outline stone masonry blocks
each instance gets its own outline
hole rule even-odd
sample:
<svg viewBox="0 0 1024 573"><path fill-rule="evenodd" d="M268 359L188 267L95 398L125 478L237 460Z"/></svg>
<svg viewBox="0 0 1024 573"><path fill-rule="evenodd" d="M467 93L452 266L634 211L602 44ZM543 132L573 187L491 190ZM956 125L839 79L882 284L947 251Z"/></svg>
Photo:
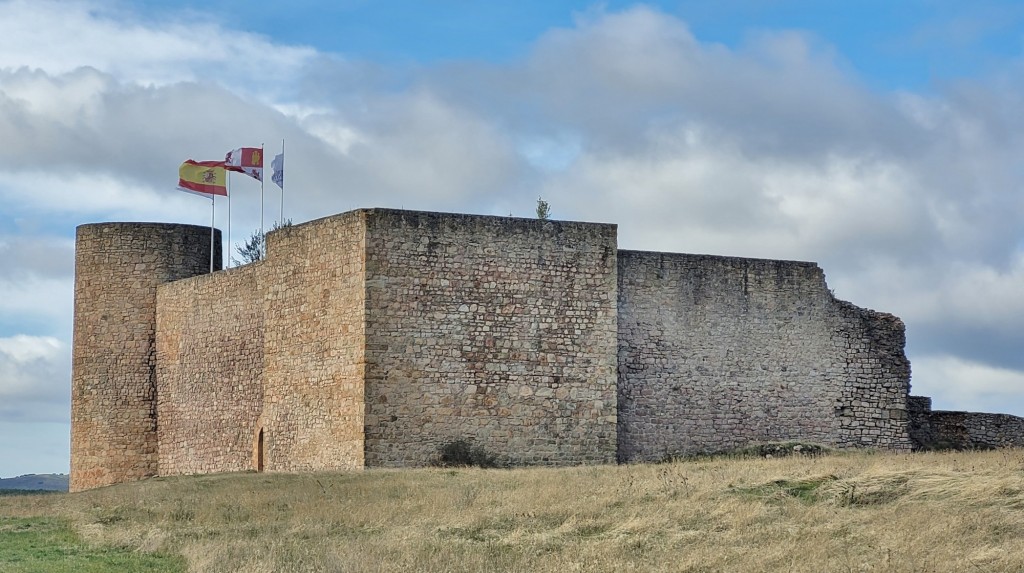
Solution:
<svg viewBox="0 0 1024 573"><path fill-rule="evenodd" d="M501 462L514 465L606 463L615 459L616 229L613 225L379 210L367 213L366 356L366 462L368 466L414 466L431 463L444 443L467 439L495 454Z"/></svg>
<svg viewBox="0 0 1024 573"><path fill-rule="evenodd" d="M266 464L268 471L308 471L364 467L364 429L365 211L355 211L276 231L268 236L268 255L263 268L266 295L264 302L264 377L265 389L263 418Z"/></svg>
<svg viewBox="0 0 1024 573"><path fill-rule="evenodd" d="M156 291L159 284L210 272L211 228L187 225L144 223L107 223L82 225L77 227L72 382L71 492L142 478L157 473L157 440L155 360ZM215 270L221 269L220 234L217 230L213 237Z"/></svg>
<svg viewBox="0 0 1024 573"><path fill-rule="evenodd" d="M899 449L910 448L906 432L905 397L909 388L909 367L903 355L903 325L894 317L871 312L832 298L821 270L814 263L628 251L619 251L618 395L619 461L653 461L672 456L721 451L757 442L804 440L843 447L868 445Z"/></svg>
<svg viewBox="0 0 1024 573"><path fill-rule="evenodd" d="M159 458L158 472L162 475L190 474L254 469L254 442L263 406L264 294L262 281L264 261L210 275L204 275L163 285L157 291L157 406Z"/></svg>
<svg viewBox="0 0 1024 573"><path fill-rule="evenodd" d="M843 447L911 448L908 423L909 364L904 354L904 328L900 319L834 299L815 263L618 250L615 225L365 208L270 232L266 260L209 275L210 228L159 224L97 224L78 228L72 414L72 487L74 491L148 476L253 470L282 472L420 466L434 462L444 444L461 439L482 446L506 465L557 465L658 460L668 456L717 451L764 441L803 440ZM999 428L1014 428L1017 421L976 417L958 423L976 442L1002 440Z"/></svg>

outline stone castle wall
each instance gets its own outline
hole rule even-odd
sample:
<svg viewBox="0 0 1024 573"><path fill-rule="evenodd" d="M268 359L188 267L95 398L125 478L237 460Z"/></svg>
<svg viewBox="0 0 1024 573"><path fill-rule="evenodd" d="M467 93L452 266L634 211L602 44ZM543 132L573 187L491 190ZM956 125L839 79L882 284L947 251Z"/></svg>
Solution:
<svg viewBox="0 0 1024 573"><path fill-rule="evenodd" d="M80 489L152 475L246 470L297 471L428 464L437 459L440 446L456 440L470 440L511 465L595 463L659 459L665 456L726 449L755 442L797 439L835 445L908 449L906 401L910 377L900 319L833 299L816 264L617 250L615 225L370 209L366 208L271 232L265 261L208 275L209 228L171 225L86 225L79 229L73 392L73 487Z"/></svg>
<svg viewBox="0 0 1024 573"><path fill-rule="evenodd" d="M190 474L254 469L253 444L263 406L264 298L263 286L263 261L251 265L161 285L157 295L157 418L159 422L159 474L164 475Z"/></svg>
<svg viewBox="0 0 1024 573"><path fill-rule="evenodd" d="M499 462L511 464L564 464L609 462L615 460L616 228L610 225L378 210L367 213L366 466L424 465L437 458L439 447L448 442L467 439L499 456Z"/></svg>
<svg viewBox="0 0 1024 573"><path fill-rule="evenodd" d="M339 468L363 468L363 407L365 263L365 212L356 211L280 230L268 235L268 252L263 277L266 282L264 352L265 407L263 417L266 469L272 471L311 471Z"/></svg>
<svg viewBox="0 0 1024 573"><path fill-rule="evenodd" d="M274 471L301 471L363 467L363 260L365 225L359 212L320 220L268 234L267 259L246 266L163 285L159 288L157 326L160 441L159 472L164 475L264 469Z"/></svg>
<svg viewBox="0 0 1024 573"><path fill-rule="evenodd" d="M931 399L926 397L910 396L908 401L909 417L909 431L916 450L955 449L986 449L1004 447L1024 447L1024 418L1012 415L955 411L935 411L931 409Z"/></svg>
<svg viewBox="0 0 1024 573"><path fill-rule="evenodd" d="M903 355L902 322L833 299L821 271L814 263L627 251L619 251L619 335L618 354L619 460L624 461L651 461L670 456L721 451L756 442L805 440L838 446L872 445L900 449L910 448L905 426L905 397L909 387L909 367Z"/></svg>
<svg viewBox="0 0 1024 573"><path fill-rule="evenodd" d="M158 473L155 368L156 285L209 272L211 243L210 228L186 225L138 223L105 223L78 226L76 241L74 335L73 340L71 465L70 490L75 491L137 479ZM220 268L220 231L214 235L215 270Z"/></svg>
<svg viewBox="0 0 1024 573"><path fill-rule="evenodd" d="M896 450L911 450L912 444L909 434L907 407L911 373L910 364L905 354L905 325L897 316L858 307L848 302L832 299L835 312L833 342L838 354L835 358L837 365L846 367L842 371L842 397L835 411L839 418L840 425L836 444L842 447L872 447Z"/></svg>

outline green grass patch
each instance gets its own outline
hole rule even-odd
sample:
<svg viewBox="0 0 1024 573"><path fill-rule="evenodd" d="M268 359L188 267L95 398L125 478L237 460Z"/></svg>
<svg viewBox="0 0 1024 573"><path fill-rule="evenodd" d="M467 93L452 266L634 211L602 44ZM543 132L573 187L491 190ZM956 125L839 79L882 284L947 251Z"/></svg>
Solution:
<svg viewBox="0 0 1024 573"><path fill-rule="evenodd" d="M813 503L820 500L819 489L824 485L837 480L836 476L828 475L811 478L797 480L783 479L775 480L768 483L751 487L733 488L738 493L743 494L769 501L779 501L787 499L796 499L808 503Z"/></svg>
<svg viewBox="0 0 1024 573"><path fill-rule="evenodd" d="M11 573L47 572L52 573L118 573L127 571L150 573L176 573L186 571L186 563L179 557L157 554L145 554L121 549L93 547L83 542L65 521L51 518L0 518L0 571Z"/></svg>

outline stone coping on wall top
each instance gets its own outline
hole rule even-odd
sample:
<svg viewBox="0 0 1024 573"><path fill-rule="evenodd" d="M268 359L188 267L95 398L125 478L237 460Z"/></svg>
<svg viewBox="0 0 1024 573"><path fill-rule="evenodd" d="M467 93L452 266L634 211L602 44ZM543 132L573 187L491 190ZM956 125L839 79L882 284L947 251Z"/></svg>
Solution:
<svg viewBox="0 0 1024 573"><path fill-rule="evenodd" d="M706 254L699 254L631 249L621 249L617 251L622 256L640 258L658 257L684 259L701 259L742 264L779 264L809 268L820 269L818 263L811 261L746 257Z"/></svg>
<svg viewBox="0 0 1024 573"><path fill-rule="evenodd" d="M209 281L217 282L227 280L244 280L246 273L257 273L267 261L261 260L236 266L219 269L215 270L211 273L204 273L190 277L170 281L157 285L158 291L167 288L181 288L183 285L193 283L203 283ZM168 285L179 285L173 287Z"/></svg>
<svg viewBox="0 0 1024 573"><path fill-rule="evenodd" d="M208 225L201 225L182 223L156 222L98 222L81 224L76 226L76 230L111 228L125 227L126 228L163 228L168 230L177 228L186 229L192 229L198 231L204 231L209 234L211 227ZM215 232L220 233L221 229L214 227Z"/></svg>
<svg viewBox="0 0 1024 573"><path fill-rule="evenodd" d="M1018 419L1024 421L1024 417L1013 414L1002 413L980 412L952 410L935 410L931 408L932 399L929 397L921 396L907 395L908 403L917 403L920 413L925 415L950 416L978 416L1001 417Z"/></svg>
<svg viewBox="0 0 1024 573"><path fill-rule="evenodd" d="M428 219L463 222L480 222L487 221L506 224L510 222L517 225L534 226L541 226L545 224L605 227L617 229L617 224L609 223L549 219L541 220L536 218L495 215L468 214L462 213L397 209L391 208L371 207L373 208L360 208L316 219L296 225L301 226L310 225L360 214L371 216L379 214L386 216L396 216L407 220Z"/></svg>
<svg viewBox="0 0 1024 573"><path fill-rule="evenodd" d="M1024 417L1013 414L982 412L961 411L939 410L930 410L926 412L928 415L945 416L960 416L983 417L989 417L1010 418L1024 421Z"/></svg>

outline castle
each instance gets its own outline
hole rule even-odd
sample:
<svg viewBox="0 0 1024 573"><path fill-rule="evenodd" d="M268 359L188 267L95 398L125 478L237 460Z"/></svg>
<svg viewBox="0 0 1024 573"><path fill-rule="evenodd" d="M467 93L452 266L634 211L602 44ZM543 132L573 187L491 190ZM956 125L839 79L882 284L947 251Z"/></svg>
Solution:
<svg viewBox="0 0 1024 573"><path fill-rule="evenodd" d="M904 353L904 324L897 318L834 299L815 263L618 250L615 225L364 208L269 233L265 260L221 271L221 241L205 226L140 223L87 224L77 229L72 397L71 490L75 491L152 476L252 470L279 472L430 465L444 444L468 439L511 465L556 465L648 461L763 442L802 440L834 446L909 450L937 443L965 447L1024 443L1024 419L1003 415L932 412L927 398L909 397L910 367Z"/></svg>

